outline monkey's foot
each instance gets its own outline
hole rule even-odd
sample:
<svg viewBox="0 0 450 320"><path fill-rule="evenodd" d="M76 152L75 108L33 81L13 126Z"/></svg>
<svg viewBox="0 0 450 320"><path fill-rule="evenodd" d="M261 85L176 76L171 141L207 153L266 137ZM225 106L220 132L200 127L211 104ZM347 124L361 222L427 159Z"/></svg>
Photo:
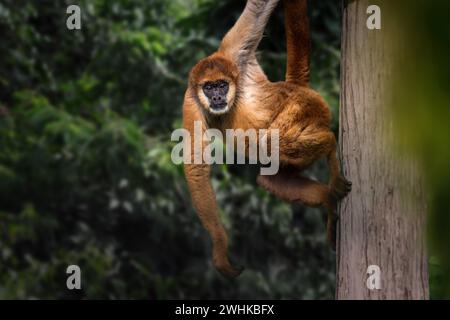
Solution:
<svg viewBox="0 0 450 320"><path fill-rule="evenodd" d="M336 200L340 200L347 196L350 191L351 191L352 187L352 183L346 179L342 176L339 176L332 184L330 187L331 196Z"/></svg>

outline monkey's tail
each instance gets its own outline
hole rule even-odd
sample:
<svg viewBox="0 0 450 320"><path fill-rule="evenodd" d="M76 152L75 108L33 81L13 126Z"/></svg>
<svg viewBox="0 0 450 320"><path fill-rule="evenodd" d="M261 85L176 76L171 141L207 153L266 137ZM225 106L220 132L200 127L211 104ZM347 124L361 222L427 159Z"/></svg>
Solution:
<svg viewBox="0 0 450 320"><path fill-rule="evenodd" d="M303 86L309 86L310 66L310 52L311 48L310 39L310 31L307 7L307 0L284 0L284 7L285 23L287 46L287 62L286 81Z"/></svg>

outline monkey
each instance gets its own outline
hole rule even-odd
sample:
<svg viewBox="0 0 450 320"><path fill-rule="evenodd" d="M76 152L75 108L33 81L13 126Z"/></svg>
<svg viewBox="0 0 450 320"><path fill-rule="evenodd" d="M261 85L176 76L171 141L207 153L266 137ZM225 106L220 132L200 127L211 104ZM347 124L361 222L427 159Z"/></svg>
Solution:
<svg viewBox="0 0 450 320"><path fill-rule="evenodd" d="M278 173L272 176L258 175L257 184L282 200L300 203L312 207L324 206L327 210L327 237L331 246L335 247L335 229L337 218L336 207L338 201L346 196L351 190L351 183L341 175L339 162L336 154L337 144L334 134L330 129L331 113L327 104L320 94L309 87L310 42L307 0L283 0L284 8L287 48L287 67L285 81L277 82L270 82L257 60L256 52L268 20L280 0L247 0L244 10L235 24L224 37L217 51L197 63L190 72L183 105L183 127L193 135L195 121L201 121L203 131L213 127L223 132L227 129L279 129L279 157L281 167ZM211 167L206 164L185 164L184 170L193 205L204 227L211 237L213 266L225 277L235 278L242 272L243 267L231 265L228 256L228 238L224 227L219 218L217 201L210 181ZM301 172L317 160L323 157L327 159L330 177L328 185L302 176ZM194 150L190 154L194 158Z"/></svg>

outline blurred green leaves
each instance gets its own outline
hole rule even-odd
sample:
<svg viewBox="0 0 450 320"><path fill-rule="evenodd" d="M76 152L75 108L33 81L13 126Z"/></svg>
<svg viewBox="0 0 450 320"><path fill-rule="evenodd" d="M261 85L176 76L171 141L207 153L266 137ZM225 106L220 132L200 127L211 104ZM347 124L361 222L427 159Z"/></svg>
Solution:
<svg viewBox="0 0 450 320"><path fill-rule="evenodd" d="M334 294L334 256L326 245L323 216L320 211L282 203L255 186L256 167L218 166L213 169L213 182L224 222L230 233L232 259L246 266L246 272L232 284L219 276L211 264L209 239L193 210L181 167L171 163L171 131L181 125L181 105L189 70L197 61L213 51L242 10L244 1L180 0L175 1L153 0L81 0L76 2L82 9L82 31L67 31L65 24L67 1L48 1L30 2L3 0L0 4L0 28L2 32L0 68L0 298L141 298L145 299L220 298L332 298ZM338 104L339 47L339 2L330 1L311 4L314 49L312 83L324 95L336 115ZM261 61L272 80L281 80L284 74L285 58L284 28L280 7L275 13L261 47ZM72 292L65 289L66 269L69 264L78 264L82 271L82 292ZM325 178L324 165L319 163L311 172L316 177Z"/></svg>
<svg viewBox="0 0 450 320"><path fill-rule="evenodd" d="M418 1L398 1L390 8L396 13L394 21L401 21L401 25L396 25L401 50L395 67L396 73L395 94L393 108L398 132L402 139L404 150L417 157L426 182L426 188L429 198L428 231L430 241L430 262L432 298L450 298L450 251L448 247L450 243L450 199L449 195L450 177L450 151L449 147L450 127L447 121L450 117L450 63L448 58L450 54L450 26L447 22L450 3L444 0L430 2ZM411 34L415 39L411 42Z"/></svg>

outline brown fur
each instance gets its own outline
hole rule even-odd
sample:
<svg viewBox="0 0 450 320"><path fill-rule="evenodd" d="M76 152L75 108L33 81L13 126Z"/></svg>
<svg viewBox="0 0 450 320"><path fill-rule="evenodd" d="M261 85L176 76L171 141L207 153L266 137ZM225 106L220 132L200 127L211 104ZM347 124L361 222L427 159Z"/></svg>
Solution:
<svg viewBox="0 0 450 320"><path fill-rule="evenodd" d="M248 0L246 8L236 24L225 37L219 50L209 57L199 62L192 70L183 108L184 127L193 134L194 121L202 121L204 129L217 128L223 132L227 129L280 129L280 161L282 168L276 176L259 176L257 182L262 187L286 201L298 202L314 207L324 205L328 210L328 240L334 245L334 228L336 220L336 202L349 192L350 184L339 174L339 165L336 155L336 141L334 135L330 130L331 115L327 104L319 94L308 87L309 75L309 26L307 18L306 0L284 0L287 37L288 58L286 78L285 82L272 83L267 78L256 59L255 52L268 18L279 0ZM213 264L224 276L233 277L238 276L243 269L232 266L228 259L228 241L226 232L219 218L215 195L210 182L210 167L206 165L193 165L185 165L185 173L194 205L203 224L211 236L213 245ZM235 90L229 101L231 108L223 116L209 113L207 103L201 97L201 86L206 81L213 81L220 79L230 82ZM328 186L301 176L299 172L321 157L327 157L330 170L330 181Z"/></svg>

